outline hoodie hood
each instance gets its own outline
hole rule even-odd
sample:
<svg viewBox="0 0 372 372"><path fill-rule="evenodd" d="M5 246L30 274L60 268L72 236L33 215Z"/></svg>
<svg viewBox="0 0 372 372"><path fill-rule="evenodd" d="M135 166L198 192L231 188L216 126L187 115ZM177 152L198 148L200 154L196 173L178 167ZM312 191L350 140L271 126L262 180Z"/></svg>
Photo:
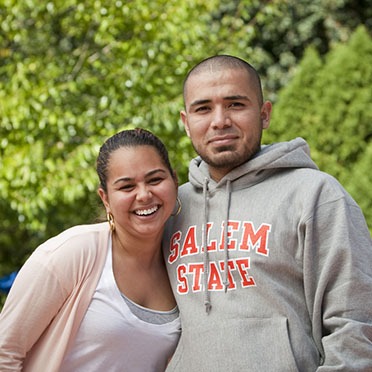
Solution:
<svg viewBox="0 0 372 372"><path fill-rule="evenodd" d="M227 174L218 182L210 178L208 166L200 157L193 159L190 164L189 171L189 179L192 186L196 189L202 190L204 202L203 210L202 243L202 247L207 247L207 226L209 213L208 208L208 197L214 193L217 189L225 189L225 209L220 211L224 216L224 224L226 225L229 218L231 192L250 187L261 182L276 172L292 168L305 168L318 169L315 163L311 160L309 147L305 140L300 137L288 142L275 143L270 145L263 145L258 153L251 159L247 162L235 168ZM211 309L210 294L208 290L209 264L209 255L207 249L203 249L204 258L203 262L204 270L204 303L208 314ZM228 278L228 262L229 258L227 229L224 229L224 262L223 283L225 292L227 291L229 283Z"/></svg>

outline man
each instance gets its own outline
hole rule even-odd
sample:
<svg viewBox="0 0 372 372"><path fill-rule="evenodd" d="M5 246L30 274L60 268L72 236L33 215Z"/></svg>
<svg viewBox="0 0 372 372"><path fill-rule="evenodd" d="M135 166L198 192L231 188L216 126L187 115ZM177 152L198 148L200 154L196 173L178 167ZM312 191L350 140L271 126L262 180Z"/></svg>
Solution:
<svg viewBox="0 0 372 372"><path fill-rule="evenodd" d="M179 307L183 332L177 349L166 371L230 371L372 371L372 247L370 234L360 208L334 178L320 171L310 158L307 143L299 138L289 142L260 146L262 130L269 127L272 104L263 100L260 79L254 68L241 59L230 56L214 56L201 62L188 73L184 85L185 110L181 112L181 119L199 157L190 162L189 182L180 188L179 195L183 206L182 213L168 222L165 251L169 274Z"/></svg>

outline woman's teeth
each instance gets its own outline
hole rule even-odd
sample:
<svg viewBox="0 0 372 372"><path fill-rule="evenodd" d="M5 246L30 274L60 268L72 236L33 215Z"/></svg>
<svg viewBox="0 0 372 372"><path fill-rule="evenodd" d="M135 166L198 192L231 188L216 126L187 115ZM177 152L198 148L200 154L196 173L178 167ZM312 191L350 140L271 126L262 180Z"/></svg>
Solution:
<svg viewBox="0 0 372 372"><path fill-rule="evenodd" d="M152 214L157 211L159 207L157 206L155 206L152 208L141 210L139 210L135 211L135 214L140 216L144 216Z"/></svg>

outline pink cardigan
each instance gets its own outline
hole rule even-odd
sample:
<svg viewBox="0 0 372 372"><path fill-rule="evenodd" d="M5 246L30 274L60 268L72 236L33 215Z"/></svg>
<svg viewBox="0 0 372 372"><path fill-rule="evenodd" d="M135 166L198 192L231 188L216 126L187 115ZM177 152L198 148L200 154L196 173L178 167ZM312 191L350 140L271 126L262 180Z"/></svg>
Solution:
<svg viewBox="0 0 372 372"><path fill-rule="evenodd" d="M110 231L107 223L89 225L75 226L50 239L38 247L19 272L13 285L0 316L0 372L13 371L38 372L42 371L57 372L67 350L77 331L91 299L101 274L107 253Z"/></svg>

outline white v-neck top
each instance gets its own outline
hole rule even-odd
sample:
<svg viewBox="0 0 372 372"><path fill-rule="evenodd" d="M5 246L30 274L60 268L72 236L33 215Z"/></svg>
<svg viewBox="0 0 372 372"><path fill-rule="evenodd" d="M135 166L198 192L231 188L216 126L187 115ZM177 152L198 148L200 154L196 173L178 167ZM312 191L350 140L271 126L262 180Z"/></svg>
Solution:
<svg viewBox="0 0 372 372"><path fill-rule="evenodd" d="M112 248L110 243L106 260L103 271L90 305L78 331L75 342L63 361L60 372L126 372L151 372L164 371L168 360L172 355L176 347L181 331L180 321L179 317L172 321L164 324L153 324L140 319L132 313L122 296L115 282L112 266ZM155 312L165 315L172 312Z"/></svg>

